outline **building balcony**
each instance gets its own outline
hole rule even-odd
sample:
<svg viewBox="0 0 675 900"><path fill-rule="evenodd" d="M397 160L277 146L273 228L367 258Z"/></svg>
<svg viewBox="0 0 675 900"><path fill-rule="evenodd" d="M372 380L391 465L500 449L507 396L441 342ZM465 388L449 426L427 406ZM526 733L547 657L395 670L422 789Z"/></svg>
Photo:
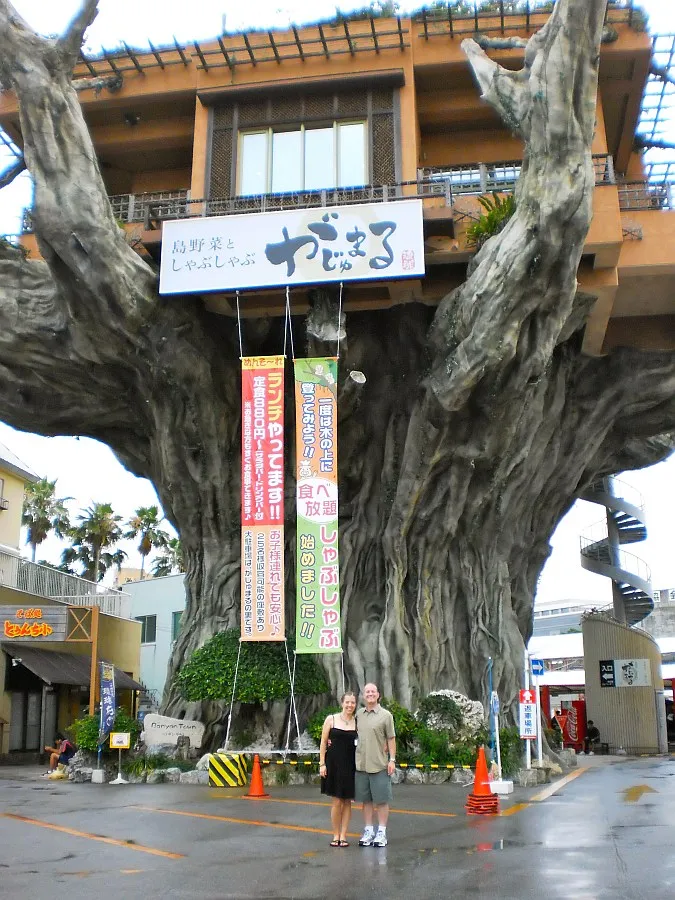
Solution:
<svg viewBox="0 0 675 900"><path fill-rule="evenodd" d="M41 565L0 550L0 587L4 587L36 597L53 600L71 606L97 606L102 613L126 619L130 618L131 599L129 594L59 571L48 566Z"/></svg>

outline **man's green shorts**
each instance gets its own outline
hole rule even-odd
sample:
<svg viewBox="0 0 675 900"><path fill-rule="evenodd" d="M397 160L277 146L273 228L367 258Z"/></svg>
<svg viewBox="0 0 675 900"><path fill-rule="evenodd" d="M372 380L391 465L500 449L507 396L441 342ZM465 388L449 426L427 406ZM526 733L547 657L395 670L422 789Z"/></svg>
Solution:
<svg viewBox="0 0 675 900"><path fill-rule="evenodd" d="M372 803L377 806L392 803L392 796L391 779L386 770L373 774L360 771L356 771L355 776L355 798L356 802L365 803Z"/></svg>

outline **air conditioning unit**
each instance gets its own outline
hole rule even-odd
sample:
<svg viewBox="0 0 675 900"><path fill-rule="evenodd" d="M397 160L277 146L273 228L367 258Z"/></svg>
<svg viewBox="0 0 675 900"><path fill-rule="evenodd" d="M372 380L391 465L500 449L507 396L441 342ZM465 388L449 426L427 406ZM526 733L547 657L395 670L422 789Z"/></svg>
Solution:
<svg viewBox="0 0 675 900"><path fill-rule="evenodd" d="M0 498L0 510L7 510L9 507L9 500L8 500L4 498Z"/></svg>

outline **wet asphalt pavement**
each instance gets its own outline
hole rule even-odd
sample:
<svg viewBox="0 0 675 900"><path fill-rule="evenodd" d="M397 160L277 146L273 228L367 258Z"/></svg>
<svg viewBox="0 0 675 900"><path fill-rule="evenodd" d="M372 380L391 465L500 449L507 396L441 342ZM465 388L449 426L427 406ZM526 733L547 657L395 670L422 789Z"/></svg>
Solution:
<svg viewBox="0 0 675 900"><path fill-rule="evenodd" d="M63 896L71 898L190 898L196 900L240 900L379 897L385 900L416 898L502 898L506 900L671 900L675 895L675 758L579 758L579 767L591 766L547 798L549 786L520 790L503 802L500 817L466 817L463 806L467 790L454 785L398 786L388 828L390 845L384 849L358 848L356 836L348 849L330 849L329 810L314 786L271 788L272 800L246 801L238 792L183 785L80 785L42 780L34 769L0 769L0 897L39 900ZM360 811L355 810L350 831L357 833L361 826Z"/></svg>

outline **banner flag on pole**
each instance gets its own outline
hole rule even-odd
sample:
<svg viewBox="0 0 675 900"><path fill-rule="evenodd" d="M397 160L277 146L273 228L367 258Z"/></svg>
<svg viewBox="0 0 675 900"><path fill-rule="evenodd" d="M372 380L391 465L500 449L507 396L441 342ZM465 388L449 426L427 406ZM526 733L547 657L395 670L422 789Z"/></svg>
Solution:
<svg viewBox="0 0 675 900"><path fill-rule="evenodd" d="M116 715L116 703L115 692L114 669L114 665L104 662L100 662L100 715L99 742L102 743L113 728Z"/></svg>
<svg viewBox="0 0 675 900"><path fill-rule="evenodd" d="M281 641L285 640L284 600L284 356L268 356L264 357L247 357L242 359L242 480L241 536L241 640L246 641Z"/></svg>
<svg viewBox="0 0 675 900"><path fill-rule="evenodd" d="M319 653L342 652L339 589L337 446L337 360L333 358L295 359L297 519L296 640L296 653Z"/></svg>

